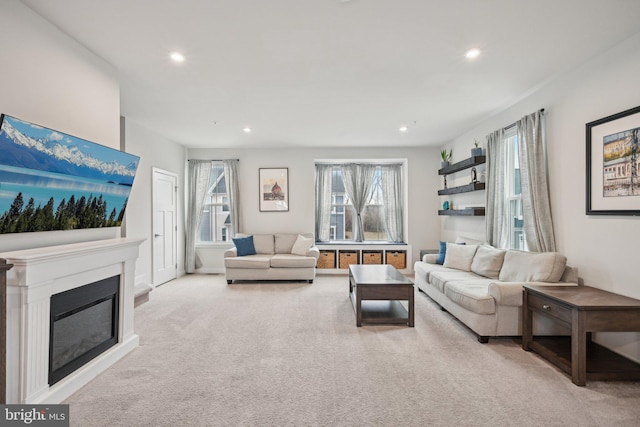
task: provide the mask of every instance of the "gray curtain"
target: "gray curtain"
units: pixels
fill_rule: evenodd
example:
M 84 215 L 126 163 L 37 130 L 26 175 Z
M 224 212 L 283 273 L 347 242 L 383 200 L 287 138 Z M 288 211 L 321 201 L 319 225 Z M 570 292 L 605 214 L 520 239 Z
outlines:
M 203 160 L 189 160 L 188 169 L 188 196 L 186 216 L 185 257 L 185 269 L 186 273 L 193 273 L 196 269 L 202 265 L 196 254 L 196 250 L 197 234 L 201 218 L 206 195 L 208 188 L 212 166 L 211 161 Z
M 524 215 L 524 233 L 527 246 L 530 251 L 541 252 L 556 251 L 550 202 L 548 178 L 544 116 L 540 110 L 534 113 L 524 117 L 516 123 L 517 131 L 521 177 L 523 211 Z
M 316 194 L 315 212 L 316 222 L 316 227 L 315 234 L 318 241 L 326 242 L 330 240 L 330 227 L 332 204 L 332 181 L 333 165 L 323 164 L 316 164 L 316 174 L 315 178 Z
M 359 242 L 364 241 L 364 229 L 361 215 L 363 213 L 370 194 L 370 190 L 373 179 L 376 166 L 368 164 L 355 164 L 345 164 L 341 166 L 345 187 L 345 191 L 350 198 L 356 213 L 357 218 L 354 224 L 354 241 Z
M 239 192 L 238 171 L 239 159 L 231 159 L 229 160 L 224 160 L 223 162 L 226 186 L 229 199 L 229 207 L 232 227 L 231 236 L 235 236 L 237 233 L 241 233 L 243 231 L 243 227 L 241 219 L 241 212 Z
M 507 147 L 504 141 L 504 131 L 501 129 L 487 135 L 487 153 L 486 170 L 487 174 L 485 195 L 486 199 L 485 226 L 487 243 L 495 247 L 502 248 L 509 248 L 509 216 L 508 207 L 506 203 L 508 155 L 507 151 Z
M 397 164 L 395 165 L 385 165 L 381 166 L 382 193 L 384 202 L 384 223 L 388 238 L 394 242 L 404 242 L 403 218 L 404 214 L 403 207 L 402 170 L 402 165 Z

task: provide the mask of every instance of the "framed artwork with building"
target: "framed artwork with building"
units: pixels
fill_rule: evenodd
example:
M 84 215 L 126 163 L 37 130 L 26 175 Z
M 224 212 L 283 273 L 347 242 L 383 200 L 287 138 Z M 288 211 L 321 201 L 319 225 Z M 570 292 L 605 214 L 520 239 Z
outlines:
M 639 144 L 640 130 L 640 106 L 586 124 L 586 215 L 631 215 L 640 216 L 640 148 Z
M 259 208 L 261 212 L 267 212 L 276 211 L 280 212 L 289 210 L 288 168 L 259 168 Z

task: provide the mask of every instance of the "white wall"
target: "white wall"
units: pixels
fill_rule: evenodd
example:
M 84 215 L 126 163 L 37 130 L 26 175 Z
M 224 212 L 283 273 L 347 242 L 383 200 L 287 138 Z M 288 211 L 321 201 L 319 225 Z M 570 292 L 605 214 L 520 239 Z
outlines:
M 640 33 L 605 53 L 584 64 L 578 69 L 561 76 L 530 96 L 498 115 L 482 123 L 447 146 L 453 147 L 454 153 L 467 153 L 475 138 L 484 141 L 486 135 L 497 129 L 508 125 L 540 108 L 546 109 L 552 211 L 558 251 L 567 255 L 569 264 L 576 266 L 584 284 L 639 299 L 637 255 L 640 236 L 640 218 L 619 216 L 586 216 L 585 211 L 585 190 L 586 159 L 585 124 L 590 122 L 640 105 L 640 92 L 637 87 L 640 74 Z M 599 333 L 596 340 L 619 352 L 640 362 L 640 333 Z M 470 225 L 463 217 L 441 222 L 442 237 L 450 240 Z M 484 220 L 475 220 L 473 231 L 484 239 Z
M 0 57 L 0 112 L 4 113 L 113 148 L 119 148 L 119 108 L 120 96 L 116 70 L 17 1 L 1 1 L 0 6 L 0 38 L 3 42 Z M 119 237 L 119 228 L 11 234 L 0 235 L 0 252 L 77 242 Z
M 314 159 L 372 159 L 381 158 L 408 159 L 408 244 L 412 245 L 414 259 L 409 263 L 411 267 L 419 255 L 419 249 L 437 248 L 439 233 L 437 217 L 437 189 L 438 150 L 431 148 L 345 149 L 301 149 L 279 148 L 277 149 L 188 149 L 188 157 L 194 159 L 240 159 L 239 168 L 239 178 L 243 220 L 245 232 L 256 233 L 289 232 L 313 232 L 315 228 L 315 219 L 314 184 L 315 176 Z M 289 192 L 290 206 L 288 212 L 259 212 L 258 184 L 260 168 L 283 168 L 289 168 Z M 229 245 L 200 247 L 198 253 L 207 271 L 219 271 L 223 266 L 222 253 Z
M 125 121 L 125 146 L 127 152 L 140 156 L 140 161 L 127 209 L 125 228 L 127 237 L 134 237 L 146 239 L 140 247 L 140 252 L 136 267 L 136 283 L 152 285 L 152 245 L 153 241 L 152 220 L 152 169 L 157 168 L 174 173 L 178 176 L 178 202 L 177 223 L 178 227 L 177 242 L 178 274 L 184 275 L 184 187 L 186 152 L 184 147 L 161 136 L 131 121 Z

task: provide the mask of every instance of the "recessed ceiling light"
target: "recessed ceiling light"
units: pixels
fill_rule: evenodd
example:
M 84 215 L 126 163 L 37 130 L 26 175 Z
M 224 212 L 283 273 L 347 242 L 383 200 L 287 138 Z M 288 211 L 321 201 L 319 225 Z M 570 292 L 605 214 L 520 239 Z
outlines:
M 180 63 L 185 61 L 185 59 L 184 55 L 178 52 L 173 52 L 170 54 L 170 58 L 175 62 Z
M 408 129 L 407 126 L 401 126 L 399 129 L 399 131 L 405 133 L 403 132 L 407 132 Z
M 469 59 L 473 59 L 477 58 L 481 53 L 481 50 L 477 48 L 473 48 L 471 49 L 470 49 L 465 53 L 465 57 Z
M 249 133 L 253 130 L 249 127 L 247 126 L 243 128 L 243 130 L 245 133 Z

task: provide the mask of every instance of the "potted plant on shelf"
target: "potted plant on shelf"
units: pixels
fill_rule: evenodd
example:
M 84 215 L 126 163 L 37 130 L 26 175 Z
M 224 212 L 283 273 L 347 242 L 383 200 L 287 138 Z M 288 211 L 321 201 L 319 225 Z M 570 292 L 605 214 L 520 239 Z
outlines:
M 475 147 L 471 149 L 471 156 L 473 157 L 478 156 L 482 156 L 482 147 L 480 147 L 480 143 L 475 139 L 474 140 L 474 145 Z
M 449 166 L 451 157 L 452 157 L 452 149 L 450 149 L 448 153 L 446 149 L 441 150 L 441 156 L 442 160 L 441 164 L 441 168 L 445 168 L 445 167 Z

